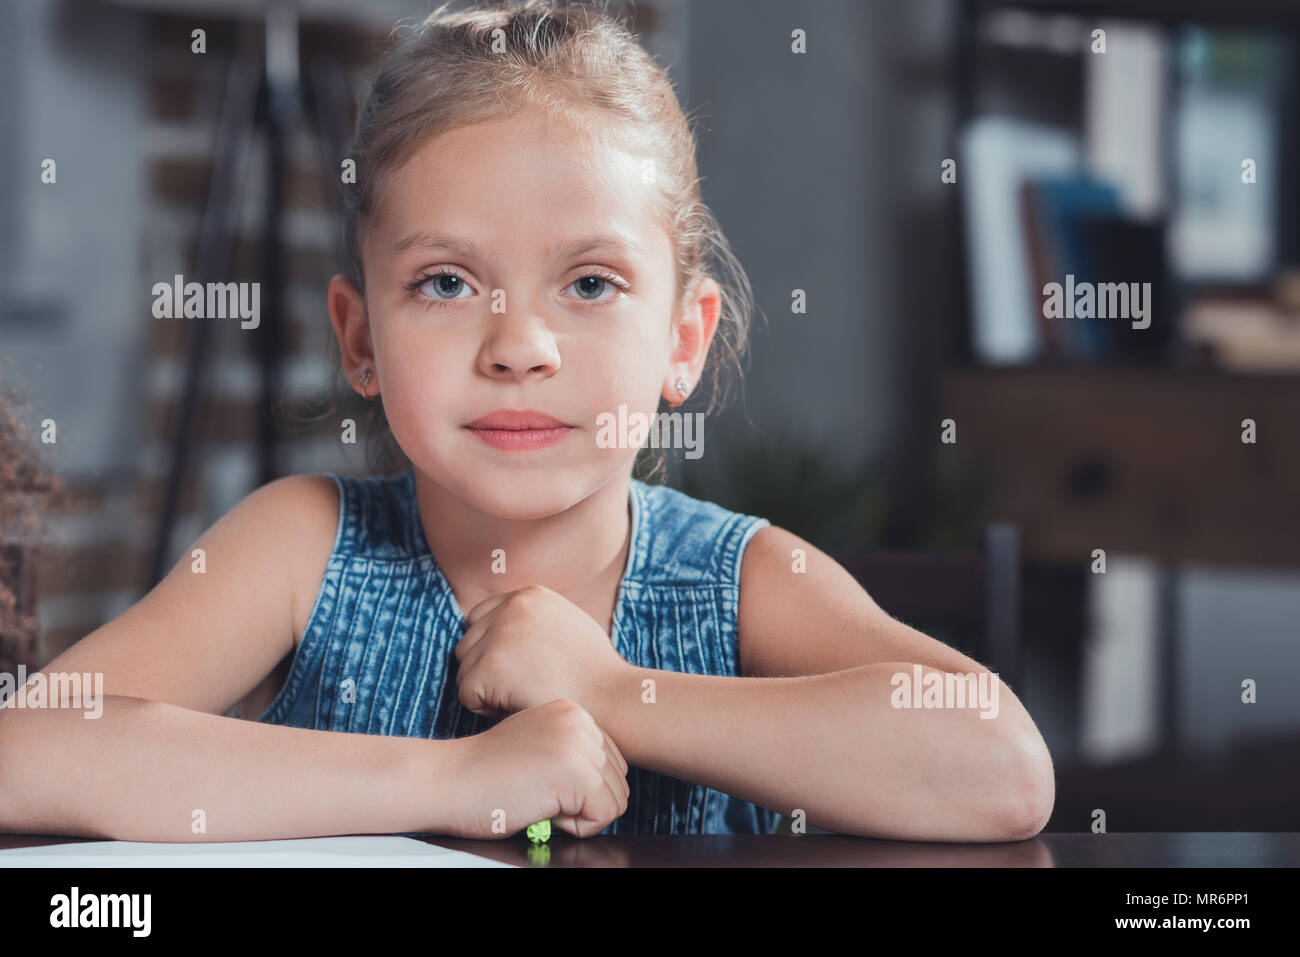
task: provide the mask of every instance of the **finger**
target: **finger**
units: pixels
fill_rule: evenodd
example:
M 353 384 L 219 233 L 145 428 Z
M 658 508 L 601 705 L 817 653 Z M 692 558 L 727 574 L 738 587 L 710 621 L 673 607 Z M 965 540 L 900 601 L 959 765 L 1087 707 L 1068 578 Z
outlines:
M 622 770 L 623 762 L 615 744 L 608 734 L 601 729 L 600 740 L 600 760 L 593 755 L 593 759 L 604 783 L 604 789 L 598 789 L 592 799 L 597 802 L 598 810 L 589 806 L 584 811 L 591 816 L 604 820 L 607 815 L 619 816 L 627 806 L 623 803 L 630 793 L 626 773 Z
M 474 662 L 458 667 L 456 675 L 457 692 L 462 704 L 473 713 L 491 720 L 500 720 L 513 712 L 497 707 L 495 703 L 489 701 L 476 672 L 477 655 Z
M 586 838 L 597 836 L 609 823 L 603 823 L 608 817 L 610 824 L 616 817 L 606 813 L 602 813 L 597 809 L 593 800 L 589 799 L 584 802 L 582 810 L 576 815 L 560 815 L 552 818 L 552 826 L 578 838 Z M 601 802 L 613 799 L 607 792 L 600 798 Z M 616 810 L 618 805 L 614 804 L 608 811 Z
M 579 838 L 589 835 L 593 825 L 588 822 L 580 823 L 578 819 L 572 816 L 564 815 L 558 815 L 552 818 L 552 827 Z
M 465 650 L 463 654 L 459 654 L 460 650 L 458 646 L 458 658 L 457 675 L 459 680 L 463 677 L 470 675 L 483 656 L 486 643 L 477 641 L 473 646 Z
M 472 712 L 492 720 L 504 718 L 513 712 L 497 706 L 495 695 L 490 702 L 483 689 L 483 682 L 478 673 L 477 666 L 483 653 L 475 653 L 473 661 L 458 667 L 456 673 L 456 681 L 458 696 L 462 691 L 466 692 L 461 702 Z
M 630 789 L 625 774 L 620 772 L 618 763 L 606 748 L 606 760 L 599 769 L 605 782 L 607 794 L 603 795 L 602 803 L 613 801 L 610 812 L 619 815 L 627 808 L 625 802 L 630 794 Z
M 614 820 L 620 805 L 606 772 L 613 767 L 607 762 L 601 772 L 602 778 L 601 786 L 590 790 L 584 789 L 577 794 L 575 800 L 576 806 L 567 807 L 561 802 L 560 813 L 552 818 L 552 825 L 578 838 L 596 836 L 606 825 L 601 822 Z
M 489 720 L 497 720 L 505 717 L 506 713 L 488 702 L 484 696 L 476 691 L 468 692 L 466 697 L 461 699 L 461 704 L 472 713 Z
M 620 750 L 610 735 L 602 730 L 606 744 L 606 749 L 612 756 L 620 768 L 623 775 L 628 774 L 628 763 Z
M 496 595 L 490 596 L 477 604 L 467 612 L 466 619 L 472 626 L 509 597 L 512 592 L 503 592 Z
M 454 655 L 458 660 L 463 662 L 465 657 L 479 642 L 486 629 L 486 624 L 476 624 L 467 628 L 457 641 L 453 650 Z
M 568 813 L 562 802 L 560 812 L 552 816 L 552 827 L 579 838 L 589 836 L 594 832 L 595 822 L 582 815 L 582 805 Z
M 626 775 L 628 770 L 628 764 L 621 751 L 614 740 L 602 726 L 587 711 L 584 726 L 584 730 L 592 741 L 603 748 L 610 760 L 615 766 L 620 768 L 620 773 Z
M 461 705 L 474 714 L 486 717 L 491 707 L 486 700 L 476 682 L 469 676 L 458 674 L 458 683 L 457 694 Z

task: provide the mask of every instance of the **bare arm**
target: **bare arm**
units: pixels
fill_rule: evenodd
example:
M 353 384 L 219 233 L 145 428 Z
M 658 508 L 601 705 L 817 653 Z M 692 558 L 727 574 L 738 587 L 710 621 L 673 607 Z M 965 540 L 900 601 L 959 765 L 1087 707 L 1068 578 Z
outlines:
M 742 565 L 738 628 L 741 677 L 700 676 L 632 668 L 623 687 L 605 689 L 591 714 L 614 736 L 629 762 L 714 788 L 791 816 L 797 807 L 807 814 L 808 823 L 842 833 L 912 840 L 1005 841 L 1029 838 L 1044 827 L 1054 805 L 1054 775 L 1049 751 L 1028 712 L 1007 686 L 996 680 L 996 718 L 983 718 L 979 707 L 916 708 L 896 707 L 894 675 L 969 674 L 988 672 L 980 663 L 887 615 L 843 568 L 815 547 L 782 529 L 768 526 L 751 538 Z M 648 677 L 656 681 L 656 703 L 643 704 L 640 682 Z M 792 550 L 803 549 L 806 571 L 792 572 Z
M 110 695 L 99 718 L 88 719 L 76 709 L 0 709 L 0 830 L 13 833 L 64 834 L 138 841 L 177 842 L 236 841 L 362 833 L 447 832 L 452 817 L 453 783 L 460 777 L 455 765 L 465 739 L 441 741 L 288 728 L 224 717 L 139 698 Z
M 987 721 L 974 709 L 907 710 L 891 705 L 893 674 L 912 671 L 912 664 L 884 662 L 827 674 L 777 678 L 709 676 L 633 668 L 618 686 L 607 687 L 588 710 L 619 744 L 628 763 L 704 785 L 790 816 L 802 808 L 809 824 L 841 833 L 895 839 L 949 841 L 1006 841 L 1026 839 L 1040 830 L 1052 805 L 1036 779 L 1036 729 L 1005 684 L 999 690 L 999 716 Z M 655 680 L 655 703 L 644 702 L 642 681 Z
M 327 477 L 301 476 L 276 481 L 250 494 L 198 540 L 202 563 L 186 554 L 148 596 L 53 660 L 42 674 L 102 673 L 103 715 L 91 719 L 79 708 L 0 708 L 0 829 L 165 841 L 204 841 L 435 829 L 450 757 L 461 752 L 454 743 L 285 728 L 223 717 L 289 652 L 320 582 L 337 528 L 337 493 Z M 206 814 L 206 834 L 197 830 L 195 810 Z

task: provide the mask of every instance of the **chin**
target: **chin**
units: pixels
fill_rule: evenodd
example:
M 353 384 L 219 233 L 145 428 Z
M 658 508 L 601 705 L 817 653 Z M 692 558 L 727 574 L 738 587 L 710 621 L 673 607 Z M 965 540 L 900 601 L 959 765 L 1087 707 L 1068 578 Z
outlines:
M 502 519 L 525 521 L 545 518 L 564 512 L 597 490 L 609 479 L 606 475 L 594 475 L 591 469 L 557 468 L 553 465 L 533 467 L 494 467 L 490 466 L 476 466 L 472 471 L 459 473 L 454 486 L 464 501 L 481 511 Z

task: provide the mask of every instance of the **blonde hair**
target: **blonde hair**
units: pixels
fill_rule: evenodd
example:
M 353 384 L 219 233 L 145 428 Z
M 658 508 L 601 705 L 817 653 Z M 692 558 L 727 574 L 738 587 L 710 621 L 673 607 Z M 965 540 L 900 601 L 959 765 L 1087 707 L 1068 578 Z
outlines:
M 395 27 L 396 43 L 380 61 L 369 94 L 361 109 L 349 155 L 356 163 L 356 184 L 344 187 L 344 253 L 346 273 L 364 294 L 364 279 L 360 251 L 364 232 L 380 208 L 388 179 L 425 141 L 448 130 L 538 107 L 552 117 L 575 119 L 601 112 L 615 119 L 609 136 L 632 137 L 642 155 L 654 157 L 658 220 L 673 243 L 676 268 L 675 310 L 700 277 L 711 276 L 722 289 L 721 313 L 706 367 L 708 413 L 724 407 L 740 377 L 754 305 L 750 283 L 710 209 L 701 200 L 696 159 L 695 122 L 683 113 L 668 75 L 620 20 L 588 3 L 559 0 L 507 0 L 464 11 L 448 12 L 446 2 L 417 25 Z M 380 399 L 373 401 L 375 428 L 391 442 Z M 645 478 L 660 472 L 664 460 L 648 448 L 641 453 L 654 461 Z M 386 458 L 394 462 L 405 458 L 390 447 Z

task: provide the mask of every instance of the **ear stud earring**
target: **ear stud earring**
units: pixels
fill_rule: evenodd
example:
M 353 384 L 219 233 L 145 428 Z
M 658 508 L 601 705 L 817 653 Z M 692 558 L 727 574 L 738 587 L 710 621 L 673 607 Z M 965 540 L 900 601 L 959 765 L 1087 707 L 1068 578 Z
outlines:
M 370 398 L 367 393 L 368 386 L 372 378 L 372 371 L 368 368 L 361 373 L 359 379 L 359 383 L 361 387 L 363 398 Z
M 684 378 L 679 377 L 674 384 L 674 386 L 680 396 L 677 402 L 669 402 L 671 407 L 676 407 L 682 405 L 689 393 L 689 390 Z

